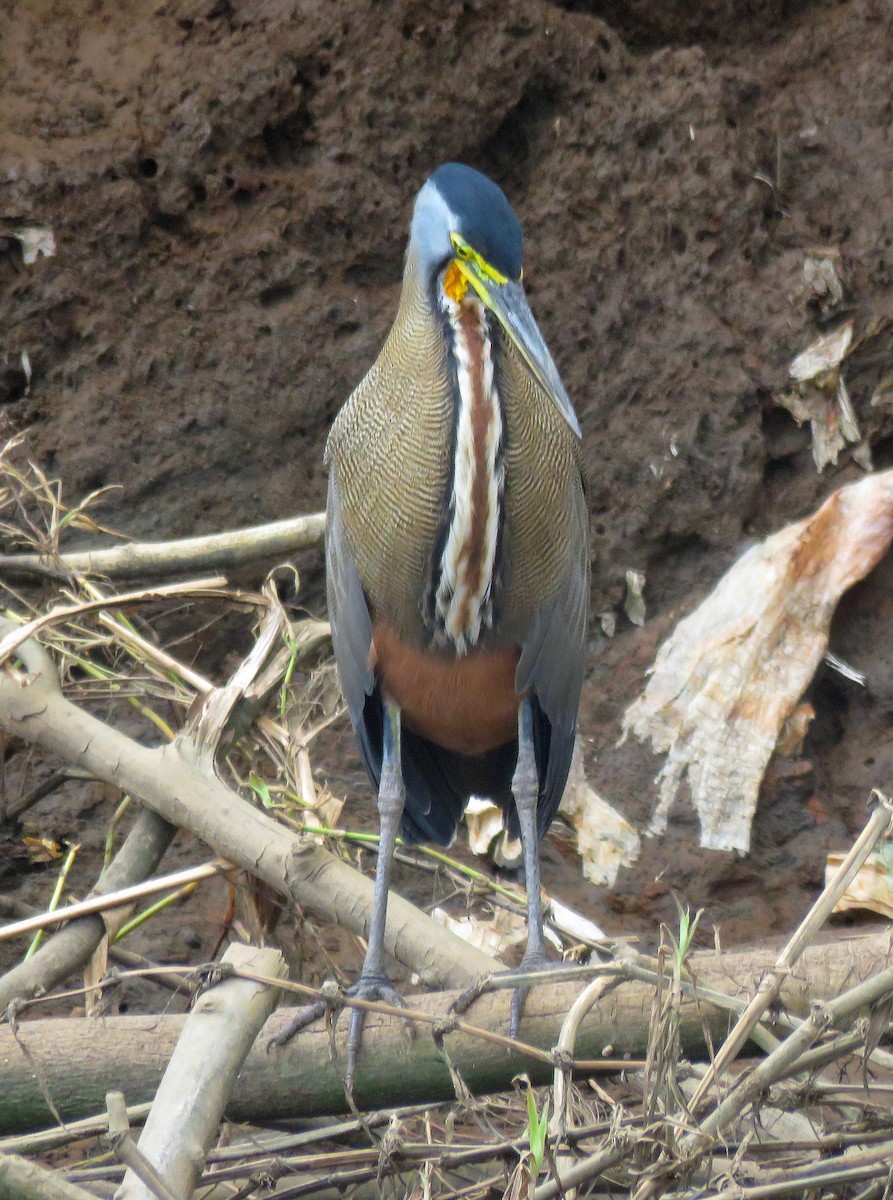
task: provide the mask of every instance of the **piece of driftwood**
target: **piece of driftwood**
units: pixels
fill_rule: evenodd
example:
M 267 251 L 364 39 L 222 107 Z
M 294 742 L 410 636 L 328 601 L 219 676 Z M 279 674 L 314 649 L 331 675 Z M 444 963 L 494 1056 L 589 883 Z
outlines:
M 60 572 L 84 574 L 118 579 L 153 578 L 208 569 L 221 570 L 267 558 L 293 553 L 321 545 L 324 537 L 325 514 L 317 513 L 278 521 L 245 529 L 198 537 L 159 542 L 133 542 L 96 550 L 66 552 L 54 557 L 35 554 L 0 555 L 0 570 L 9 578 Z
M 146 747 L 89 714 L 63 696 L 44 650 L 31 639 L 15 649 L 29 673 L 0 669 L 0 727 L 136 797 L 172 825 L 189 830 L 227 860 L 245 869 L 296 904 L 365 937 L 372 906 L 372 882 L 308 837 L 299 836 L 242 799 L 208 770 L 205 753 L 186 737 L 157 748 Z M 427 986 L 466 987 L 499 964 L 440 926 L 401 897 L 390 896 L 385 947 L 390 954 L 415 971 Z
M 152 1097 L 186 1020 L 183 1015 L 106 1017 L 98 1020 L 57 1019 L 21 1022 L 16 1035 L 7 1027 L 0 1028 L 0 1132 L 12 1133 L 51 1122 L 35 1071 L 65 1119 L 77 1119 L 103 1110 L 107 1091 L 120 1087 L 132 1105 Z M 355 1101 L 360 1108 L 449 1100 L 455 1095 L 446 1056 L 475 1095 L 504 1089 L 522 1069 L 536 1084 L 549 1081 L 553 1064 L 463 1031 L 445 1032 L 440 1046 L 428 1024 L 418 1023 L 415 1040 L 408 1041 L 400 1018 L 369 1012 L 355 1088 Z M 286 1009 L 272 1016 L 247 1058 L 226 1112 L 232 1120 L 259 1121 L 348 1111 L 343 1084 L 346 1015 L 336 1025 L 336 1060 L 332 1060 L 329 1034 L 322 1020 L 299 1034 L 284 1048 L 268 1052 L 268 1043 L 290 1019 Z M 779 1000 L 786 1011 L 803 1016 L 814 1001 L 831 998 L 882 970 L 887 964 L 889 937 L 885 931 L 809 947 L 784 983 Z M 654 987 L 632 979 L 609 990 L 582 1021 L 575 1042 L 576 1060 L 639 1058 L 647 1047 L 653 1014 Z M 762 948 L 748 952 L 697 952 L 687 963 L 697 987 L 722 992 L 743 1004 L 775 961 L 777 950 Z M 558 982 L 556 978 L 529 991 L 520 1033 L 522 1040 L 547 1052 L 557 1043 L 567 1012 L 585 984 Z M 727 1032 L 736 1014 L 709 1002 L 684 999 L 680 1014 L 680 1042 L 685 1055 L 704 1057 L 707 1034 L 715 1045 Z M 483 995 L 467 1012 L 465 1020 L 500 1034 L 508 1032 L 510 991 Z M 411 1006 L 449 1025 L 448 1011 L 454 992 L 412 996 Z
M 201 995 L 190 1012 L 160 1084 L 138 1144 L 139 1151 L 157 1171 L 174 1195 L 191 1196 L 204 1168 L 206 1154 L 217 1135 L 219 1123 L 244 1060 L 279 998 L 277 988 L 245 978 L 231 977 Z M 232 944 L 222 959 L 222 968 L 233 967 L 263 975 L 284 978 L 288 971 L 279 951 Z M 129 1169 L 117 1194 L 119 1200 L 154 1200 L 153 1191 Z

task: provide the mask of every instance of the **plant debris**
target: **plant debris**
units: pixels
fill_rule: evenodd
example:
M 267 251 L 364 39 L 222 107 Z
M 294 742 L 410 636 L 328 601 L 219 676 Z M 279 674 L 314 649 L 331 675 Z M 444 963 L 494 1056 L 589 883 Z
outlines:
M 25 265 L 33 265 L 40 256 L 51 257 L 56 254 L 56 241 L 52 229 L 44 226 L 26 226 L 9 232 L 20 242 L 22 250 L 22 258 Z
M 848 886 L 835 907 L 836 912 L 859 910 L 874 912 L 889 920 L 893 920 L 893 842 L 888 841 L 881 844 L 867 859 Z M 825 874 L 826 882 L 839 867 L 844 855 L 837 851 L 827 855 Z
M 798 423 L 810 422 L 814 462 L 819 473 L 828 464 L 836 464 L 840 453 L 847 445 L 860 443 L 861 435 L 846 384 L 840 367 L 852 347 L 854 324 L 848 320 L 831 332 L 820 337 L 792 361 L 789 368 L 789 375 L 793 385 L 790 390 L 776 396 L 776 403 L 788 409 Z M 866 445 L 853 453 L 864 469 L 871 469 L 870 454 Z
M 635 863 L 640 851 L 640 836 L 633 826 L 592 788 L 586 777 L 580 743 L 578 738 L 560 810 L 573 825 L 577 835 L 577 849 L 582 861 L 584 875 L 592 883 L 609 887 L 614 884 L 622 867 Z

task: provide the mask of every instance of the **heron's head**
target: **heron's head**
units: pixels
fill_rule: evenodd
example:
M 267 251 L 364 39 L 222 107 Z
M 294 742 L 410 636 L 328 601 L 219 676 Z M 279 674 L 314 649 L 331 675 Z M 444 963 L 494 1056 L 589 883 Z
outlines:
M 567 423 L 579 437 L 580 430 L 573 408 L 528 304 L 522 283 L 523 238 L 521 225 L 501 189 L 485 175 L 460 163 L 445 163 L 432 174 L 417 195 L 411 224 L 408 256 L 426 284 L 427 295 L 437 304 L 445 297 L 456 304 L 476 296 L 494 315 L 543 391 L 555 403 Z

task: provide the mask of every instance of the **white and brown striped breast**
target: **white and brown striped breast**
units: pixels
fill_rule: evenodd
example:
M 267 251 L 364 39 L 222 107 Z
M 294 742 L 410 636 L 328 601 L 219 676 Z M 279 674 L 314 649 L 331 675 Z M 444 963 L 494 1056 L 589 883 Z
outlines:
M 481 302 L 471 294 L 458 303 L 444 294 L 443 303 L 450 327 L 458 396 L 448 525 L 440 561 L 436 565 L 435 617 L 439 636 L 461 656 L 478 643 L 482 630 L 492 625 L 493 611 L 492 599 L 504 482 L 502 456 L 503 426 L 486 310 Z

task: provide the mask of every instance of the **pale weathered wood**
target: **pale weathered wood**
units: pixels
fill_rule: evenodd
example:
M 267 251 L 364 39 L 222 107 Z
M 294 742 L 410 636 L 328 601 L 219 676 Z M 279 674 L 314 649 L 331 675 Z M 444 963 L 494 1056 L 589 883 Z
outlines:
M 324 537 L 325 514 L 318 513 L 278 521 L 240 530 L 163 542 L 125 543 L 102 549 L 66 552 L 54 557 L 30 554 L 0 556 L 0 569 L 9 577 L 64 571 L 119 579 L 134 578 L 151 578 L 208 569 L 225 569 L 261 559 L 293 553 L 321 545 Z
M 279 989 L 244 978 L 228 978 L 202 994 L 189 1014 L 157 1092 L 137 1147 L 175 1196 L 191 1196 L 201 1176 L 207 1152 L 217 1136 L 220 1120 L 246 1055 L 277 1002 Z M 228 948 L 221 965 L 283 979 L 288 972 L 282 955 L 274 949 L 234 944 Z M 118 1200 L 154 1200 L 153 1190 L 129 1169 L 117 1194 Z
M 0 1154 L 0 1196 L 5 1200 L 94 1200 L 93 1194 L 64 1180 L 58 1175 L 36 1164 L 17 1157 Z

